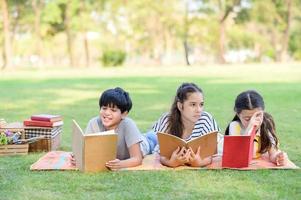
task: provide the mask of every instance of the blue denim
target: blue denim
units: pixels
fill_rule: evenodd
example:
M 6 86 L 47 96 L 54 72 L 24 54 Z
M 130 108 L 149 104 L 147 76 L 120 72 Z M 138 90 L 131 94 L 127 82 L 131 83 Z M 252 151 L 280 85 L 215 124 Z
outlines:
M 157 135 L 155 131 L 154 133 L 154 130 L 149 130 L 146 134 L 146 138 L 150 146 L 150 153 L 152 153 L 155 147 L 158 143 Z

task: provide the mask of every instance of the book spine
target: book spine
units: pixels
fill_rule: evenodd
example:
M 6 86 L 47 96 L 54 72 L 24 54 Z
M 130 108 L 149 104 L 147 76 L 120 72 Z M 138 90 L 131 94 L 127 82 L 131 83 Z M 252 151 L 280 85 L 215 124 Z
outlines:
M 22 123 L 26 126 L 34 126 L 47 127 L 51 127 L 63 125 L 63 122 L 61 121 L 57 122 L 53 122 L 39 121 L 26 120 Z
M 32 115 L 31 120 L 38 121 L 53 122 L 61 121 L 63 119 L 59 118 L 51 118 L 37 117 L 33 116 Z

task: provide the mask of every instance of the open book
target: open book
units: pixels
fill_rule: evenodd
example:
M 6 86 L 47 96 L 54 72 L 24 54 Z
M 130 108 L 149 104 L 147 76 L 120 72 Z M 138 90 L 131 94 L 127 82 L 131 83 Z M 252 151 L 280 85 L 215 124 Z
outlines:
M 253 157 L 253 144 L 256 133 L 256 129 L 254 126 L 251 131 L 248 135 L 225 135 L 224 138 L 223 154 L 222 159 L 222 167 L 227 168 L 239 168 L 248 167 Z
M 96 172 L 101 171 L 108 170 L 105 165 L 105 163 L 116 158 L 117 143 L 118 135 L 114 131 L 110 131 L 102 132 L 98 133 L 84 134 L 82 130 L 75 120 L 73 120 L 72 129 L 72 151 L 75 157 L 76 162 L 76 166 L 80 171 L 87 172 Z
M 187 150 L 190 146 L 196 154 L 199 145 L 200 147 L 200 157 L 203 158 L 213 155 L 217 153 L 217 136 L 218 132 L 216 131 L 195 138 L 187 142 L 185 140 L 173 135 L 165 133 L 158 132 L 157 136 L 158 136 L 159 143 L 160 149 L 160 155 L 166 157 L 166 158 L 170 158 L 172 154 L 177 148 L 178 147 L 183 147 L 183 146 L 187 148 Z

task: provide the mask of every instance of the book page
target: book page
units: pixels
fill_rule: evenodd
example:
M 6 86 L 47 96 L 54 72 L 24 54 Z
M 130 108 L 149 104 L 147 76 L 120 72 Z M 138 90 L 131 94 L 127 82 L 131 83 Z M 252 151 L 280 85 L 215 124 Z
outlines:
M 82 130 L 79 126 L 75 120 L 73 120 L 72 123 L 72 151 L 75 157 L 76 163 L 76 167 L 82 171 L 83 169 L 84 171 L 84 160 L 83 156 L 84 138 Z
M 86 137 L 93 136 L 108 135 L 112 135 L 116 134 L 114 130 L 110 130 L 108 131 L 93 133 L 89 133 L 83 135 Z
M 84 158 L 85 166 L 85 171 L 92 172 L 94 172 L 108 170 L 105 165 L 106 162 L 116 159 L 117 145 L 118 134 L 109 134 L 107 135 L 97 135 L 93 136 L 85 137 L 85 146 L 84 150 L 85 160 Z
M 200 155 L 202 159 L 209 156 L 213 155 L 217 153 L 217 136 L 218 132 L 213 132 L 208 134 L 192 139 L 187 144 L 187 148 L 191 147 L 195 153 L 196 153 L 199 146 L 200 146 Z
M 179 147 L 182 148 L 180 147 L 186 146 L 186 141 L 176 136 L 170 134 L 164 133 L 162 133 L 158 132 L 157 136 L 158 136 L 159 145 L 160 149 L 160 155 L 165 157 L 169 159 L 174 151 Z

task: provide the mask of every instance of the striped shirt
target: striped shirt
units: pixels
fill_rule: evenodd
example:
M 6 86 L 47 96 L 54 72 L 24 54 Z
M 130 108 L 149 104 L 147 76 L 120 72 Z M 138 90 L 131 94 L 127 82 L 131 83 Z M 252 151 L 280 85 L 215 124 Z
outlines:
M 186 139 L 184 140 L 188 141 L 192 139 L 209 133 L 215 131 L 220 131 L 215 119 L 214 119 L 210 113 L 203 111 L 200 118 L 198 120 L 195 124 L 194 128 L 190 136 Z M 164 113 L 160 118 L 153 126 L 152 128 L 156 133 L 159 132 L 167 132 L 168 124 L 169 113 Z

